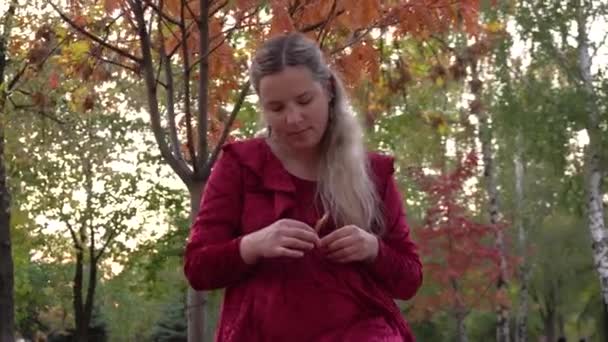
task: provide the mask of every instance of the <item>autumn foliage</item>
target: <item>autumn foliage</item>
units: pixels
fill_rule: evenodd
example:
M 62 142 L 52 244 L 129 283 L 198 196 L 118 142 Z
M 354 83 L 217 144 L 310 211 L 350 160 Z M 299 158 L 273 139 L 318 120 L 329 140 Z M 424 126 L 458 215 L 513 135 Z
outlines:
M 427 197 L 429 205 L 424 218 L 423 225 L 416 230 L 416 238 L 419 244 L 428 286 L 424 288 L 414 300 L 412 318 L 418 320 L 430 319 L 435 313 L 448 311 L 457 317 L 464 317 L 473 309 L 492 309 L 494 304 L 507 304 L 508 298 L 502 294 L 497 294 L 495 285 L 499 275 L 499 253 L 493 243 L 493 237 L 498 229 L 503 229 L 504 225 L 495 227 L 481 223 L 479 219 L 473 217 L 472 211 L 468 205 L 474 203 L 472 195 L 464 194 L 465 182 L 473 177 L 478 163 L 478 156 L 474 153 L 470 153 L 450 172 L 444 172 L 437 175 L 426 174 L 420 169 L 412 169 L 410 173 Z
M 70 0 L 64 8 L 54 1 L 49 2 L 71 28 L 71 33 L 60 32 L 58 37 L 68 49 L 54 49 L 49 38 L 58 35 L 47 27 L 38 30 L 43 38 L 34 42 L 30 62 L 35 65 L 50 55 L 57 55 L 65 68 L 65 76 L 97 84 L 125 74 L 144 78 L 147 65 L 151 62 L 159 89 L 183 93 L 185 97 L 174 102 L 180 140 L 180 149 L 188 159 L 201 148 L 198 137 L 202 132 L 213 146 L 222 140 L 222 132 L 239 120 L 228 120 L 226 115 L 222 115 L 223 109 L 232 105 L 246 79 L 247 66 L 253 50 L 268 37 L 295 30 L 302 32 L 319 42 L 333 66 L 342 76 L 351 89 L 367 79 L 378 81 L 381 67 L 377 41 L 378 33 L 390 31 L 396 41 L 406 36 L 424 39 L 453 30 L 460 30 L 476 35 L 480 29 L 478 22 L 479 0 L 390 0 L 274 0 L 266 1 L 246 0 L 224 1 L 176 0 Z M 81 110 L 89 110 L 95 103 L 96 97 L 92 85 L 87 93 L 79 94 Z M 392 89 L 408 82 L 409 74 L 406 63 L 396 65 L 401 77 L 392 80 Z M 59 86 L 61 76 L 57 73 L 46 75 L 52 90 Z M 206 95 L 203 99 L 196 99 L 196 82 Z M 165 64 L 170 64 L 174 81 L 167 80 Z M 198 120 L 206 116 L 207 123 L 201 131 Z M 190 89 L 182 89 L 183 80 L 192 81 Z M 142 45 L 144 38 L 149 39 L 149 47 Z M 147 49 L 150 53 L 151 61 L 146 60 Z M 176 82 L 172 90 L 169 82 Z M 199 115 L 194 115 L 195 111 L 204 111 Z M 207 102 L 198 105 L 197 100 Z

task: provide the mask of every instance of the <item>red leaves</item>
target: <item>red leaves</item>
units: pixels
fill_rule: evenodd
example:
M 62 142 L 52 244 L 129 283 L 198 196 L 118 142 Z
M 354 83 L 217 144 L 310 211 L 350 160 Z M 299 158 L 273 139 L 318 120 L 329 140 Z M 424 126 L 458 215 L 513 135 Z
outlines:
M 467 205 L 472 204 L 471 197 L 463 195 L 464 183 L 474 175 L 479 160 L 475 153 L 471 153 L 461 160 L 453 171 L 435 176 L 426 175 L 421 169 L 414 169 L 409 172 L 427 195 L 430 206 L 427 210 L 423 226 L 416 231 L 426 274 L 431 281 L 431 288 L 421 294 L 415 301 L 414 308 L 417 317 L 426 318 L 436 310 L 449 308 L 453 310 L 479 308 L 495 303 L 508 301 L 508 296 L 495 294 L 495 285 L 499 272 L 499 254 L 495 247 L 488 244 L 496 230 L 501 228 L 476 222 Z M 440 300 L 431 300 L 427 297 L 440 298 Z
M 59 86 L 59 76 L 57 72 L 52 72 L 49 78 L 49 87 L 54 90 L 55 88 L 56 90 Z

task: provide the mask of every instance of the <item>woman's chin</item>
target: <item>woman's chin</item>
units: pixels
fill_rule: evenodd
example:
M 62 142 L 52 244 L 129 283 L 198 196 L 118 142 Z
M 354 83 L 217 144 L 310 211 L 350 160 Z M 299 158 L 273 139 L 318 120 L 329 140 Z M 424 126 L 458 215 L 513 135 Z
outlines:
M 314 131 L 308 131 L 296 136 L 290 137 L 289 142 L 291 146 L 302 148 L 313 148 L 319 145 L 321 139 L 317 135 Z

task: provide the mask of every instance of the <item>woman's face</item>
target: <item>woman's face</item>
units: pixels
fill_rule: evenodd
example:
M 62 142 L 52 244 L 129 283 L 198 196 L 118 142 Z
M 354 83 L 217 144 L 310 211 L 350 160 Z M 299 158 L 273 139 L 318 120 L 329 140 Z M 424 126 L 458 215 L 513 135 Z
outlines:
M 310 149 L 318 146 L 328 125 L 329 97 L 325 87 L 320 82 L 315 80 L 310 70 L 302 66 L 295 67 L 287 67 L 278 73 L 266 76 L 260 80 L 259 95 L 266 122 L 271 128 L 272 136 L 278 143 L 295 150 Z

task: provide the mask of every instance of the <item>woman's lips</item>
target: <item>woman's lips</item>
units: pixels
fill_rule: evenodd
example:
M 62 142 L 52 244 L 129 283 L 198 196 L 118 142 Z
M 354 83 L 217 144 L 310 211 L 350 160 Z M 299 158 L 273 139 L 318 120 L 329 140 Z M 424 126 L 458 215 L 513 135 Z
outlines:
M 307 128 L 297 131 L 288 133 L 289 136 L 294 136 L 299 135 L 307 131 L 312 128 Z

